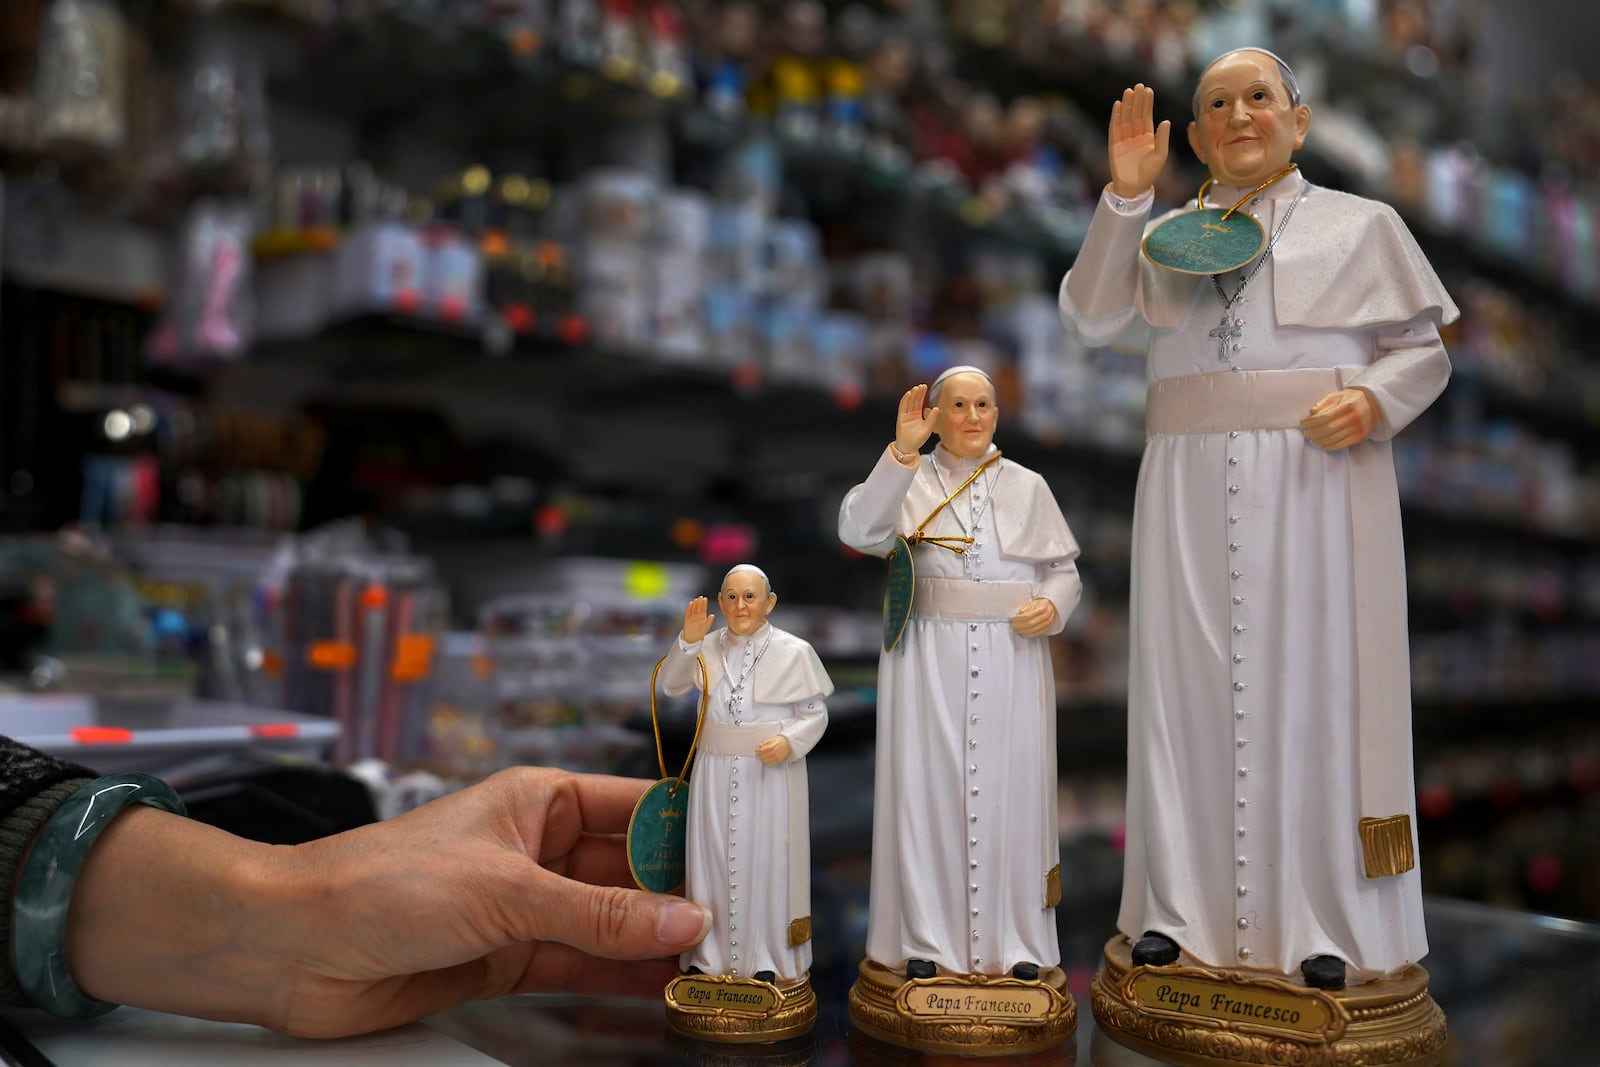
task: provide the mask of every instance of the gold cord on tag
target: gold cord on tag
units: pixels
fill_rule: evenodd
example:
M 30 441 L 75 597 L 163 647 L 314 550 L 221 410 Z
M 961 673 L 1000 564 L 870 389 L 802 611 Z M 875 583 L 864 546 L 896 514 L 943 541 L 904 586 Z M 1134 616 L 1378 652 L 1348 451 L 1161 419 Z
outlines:
M 1225 221 L 1242 206 L 1253 197 L 1262 191 L 1298 169 L 1298 164 L 1290 163 L 1284 168 L 1246 194 L 1224 212 L 1220 221 Z M 1214 177 L 1208 177 L 1202 185 L 1197 195 L 1196 210 L 1205 210 L 1203 201 L 1205 194 L 1215 181 Z
M 701 682 L 701 697 L 695 731 L 682 769 L 676 777 L 675 783 L 668 791 L 668 795 L 674 797 L 685 781 L 690 764 L 693 758 L 704 721 L 709 695 L 708 673 L 702 657 L 696 654 L 696 663 L 699 669 Z M 655 666 L 652 673 L 650 693 L 650 709 L 652 726 L 658 758 L 662 781 L 669 777 L 665 763 L 656 705 L 656 684 L 659 673 L 666 661 L 665 655 Z
M 930 536 L 923 533 L 925 528 L 959 493 L 970 485 L 989 467 L 1001 458 L 1001 452 L 997 449 L 994 455 L 977 467 L 975 471 L 943 500 L 918 526 L 912 534 L 905 539 L 912 546 L 922 543 L 934 544 L 960 554 L 964 554 L 966 545 L 972 544 L 974 540 L 971 536 Z

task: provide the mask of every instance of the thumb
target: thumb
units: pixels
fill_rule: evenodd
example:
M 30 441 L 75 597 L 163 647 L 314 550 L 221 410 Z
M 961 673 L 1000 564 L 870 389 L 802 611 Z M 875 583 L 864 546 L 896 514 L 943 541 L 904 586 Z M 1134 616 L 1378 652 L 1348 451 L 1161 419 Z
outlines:
M 557 892 L 548 900 L 544 939 L 559 941 L 594 956 L 622 960 L 650 959 L 680 952 L 700 942 L 709 930 L 712 914 L 703 906 L 677 897 L 612 886 L 598 886 L 556 877 Z

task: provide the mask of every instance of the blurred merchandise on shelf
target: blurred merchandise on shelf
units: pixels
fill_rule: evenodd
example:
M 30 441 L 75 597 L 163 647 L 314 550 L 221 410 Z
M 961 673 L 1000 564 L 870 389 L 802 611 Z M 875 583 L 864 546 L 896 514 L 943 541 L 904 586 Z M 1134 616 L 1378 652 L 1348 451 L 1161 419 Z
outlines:
M 260 184 L 271 161 L 271 136 L 267 115 L 265 73 L 261 54 L 252 44 L 247 28 L 224 19 L 198 18 L 191 25 L 184 57 L 173 81 L 179 109 L 158 171 L 162 185 L 185 191 L 204 190 L 217 194 L 244 195 Z
M 482 609 L 480 629 L 484 636 L 494 687 L 493 724 L 500 757 L 506 764 L 529 763 L 579 770 L 615 770 L 649 743 L 647 737 L 627 730 L 623 724 L 648 696 L 650 669 L 656 659 L 650 650 L 675 632 L 682 613 L 663 603 L 628 601 L 620 597 L 547 597 L 525 596 L 499 598 Z
M 337 734 L 334 724 L 319 717 L 207 700 L 182 699 L 141 704 L 74 693 L 44 694 L 0 694 L 0 734 L 53 755 L 88 766 L 104 775 L 134 771 L 157 774 L 175 785 L 234 766 L 293 759 L 318 760 Z
M 427 757 L 433 700 L 433 671 L 439 635 L 448 625 L 449 605 L 427 559 L 371 544 L 353 528 L 322 531 L 317 537 L 301 539 L 275 560 L 262 588 L 263 670 L 280 675 L 280 705 L 329 717 L 340 726 L 335 761 L 344 764 L 372 756 L 390 763 L 409 763 Z
M 15 643 L 4 652 L 9 674 L 25 688 L 48 689 L 74 684 L 111 697 L 139 703 L 192 694 L 199 669 L 191 653 L 197 633 L 184 612 L 180 596 L 145 596 L 137 576 L 113 561 L 108 544 L 73 533 L 55 537 L 15 536 L 0 542 L 0 565 L 13 582 L 15 628 L 8 635 Z
M 1472 405 L 1447 398 L 1448 422 L 1432 417 L 1395 441 L 1394 452 L 1402 502 L 1423 506 L 1437 513 L 1492 520 L 1530 534 L 1590 538 L 1600 536 L 1600 467 L 1581 455 L 1570 440 L 1541 436 L 1527 424 L 1505 417 L 1485 417 L 1472 410 Z
M 32 112 L 34 133 L 40 144 L 48 148 L 110 152 L 122 147 L 127 135 L 129 34 L 120 6 L 111 0 L 52 0 L 39 30 Z
M 305 717 L 338 733 L 332 757 L 369 785 L 384 816 L 516 762 L 651 775 L 649 672 L 695 597 L 729 564 L 761 555 L 780 595 L 783 626 L 816 646 L 840 686 L 829 706 L 834 747 L 812 770 L 818 849 L 841 858 L 831 907 L 842 925 L 858 921 L 870 766 L 883 572 L 836 542 L 838 500 L 891 427 L 870 411 L 955 362 L 982 364 L 997 381 L 1005 451 L 1047 476 L 1083 547 L 1084 604 L 1050 645 L 1059 701 L 1062 828 L 1085 871 L 1078 900 L 1110 911 L 1120 862 L 1132 494 L 1144 440 L 1145 362 L 1065 338 L 1055 294 L 1107 178 L 1105 114 L 1125 84 L 1155 84 L 1159 115 L 1184 128 L 1197 71 L 1225 47 L 1264 43 L 1291 62 L 1317 115 L 1303 161 L 1309 180 L 1394 203 L 1464 311 L 1444 337 L 1455 368 L 1449 391 L 1394 444 L 1407 538 L 1420 826 L 1431 891 L 1600 917 L 1593 698 L 1600 692 L 1600 365 L 1591 352 L 1600 309 L 1600 86 L 1552 56 L 1535 78 L 1496 80 L 1505 20 L 1560 36 L 1565 23 L 1479 0 L 1320 0 L 1316 3 L 1070 0 L 967 0 L 882 4 L 733 0 L 17 0 L 0 6 L 0 656 L 7 684 L 46 703 L 92 692 L 98 730 L 119 707 L 245 709 L 267 733 Z M 1202 176 L 1179 136 L 1155 194 L 1163 209 L 1192 198 Z M 667 701 L 662 725 L 679 758 L 693 733 L 693 706 Z
M 248 205 L 201 199 L 193 205 L 180 236 L 176 260 L 179 266 L 170 286 L 166 304 L 147 345 L 151 363 L 180 363 L 193 360 L 239 358 L 252 340 L 254 304 L 250 298 L 252 265 L 248 250 L 252 226 Z
M 1600 829 L 1600 733 L 1587 725 L 1514 746 L 1485 742 L 1457 747 L 1420 767 L 1418 779 L 1419 830 L 1429 854 L 1428 892 L 1485 901 L 1504 907 L 1529 909 L 1556 915 L 1593 916 L 1600 901 L 1600 857 L 1592 846 Z

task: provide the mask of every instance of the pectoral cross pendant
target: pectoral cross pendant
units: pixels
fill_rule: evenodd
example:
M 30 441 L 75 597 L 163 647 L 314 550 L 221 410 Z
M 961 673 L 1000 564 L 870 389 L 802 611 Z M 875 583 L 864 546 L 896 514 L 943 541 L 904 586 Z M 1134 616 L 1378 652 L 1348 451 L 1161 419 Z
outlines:
M 1229 343 L 1242 336 L 1243 320 L 1231 317 L 1225 309 L 1218 326 L 1209 332 L 1208 336 L 1218 339 L 1218 357 L 1221 362 L 1229 362 Z

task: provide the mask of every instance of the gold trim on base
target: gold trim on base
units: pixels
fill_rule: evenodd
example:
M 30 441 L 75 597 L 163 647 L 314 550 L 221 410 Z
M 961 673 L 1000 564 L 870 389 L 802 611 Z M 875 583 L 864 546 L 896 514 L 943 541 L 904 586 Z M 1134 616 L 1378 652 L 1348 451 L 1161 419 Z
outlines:
M 1378 878 L 1399 875 L 1415 867 L 1415 855 L 1410 814 L 1401 813 L 1383 818 L 1363 817 L 1358 821 L 1358 831 L 1362 845 L 1365 874 L 1367 878 Z
M 786 987 L 729 976 L 681 975 L 668 984 L 664 992 L 667 1020 L 673 1029 L 686 1036 L 717 1043 L 755 1043 L 776 1042 L 804 1035 L 812 1029 L 817 1015 L 817 1000 L 806 975 Z M 690 989 L 719 991 L 724 990 L 735 998 L 757 1005 L 749 1010 L 720 1006 L 703 998 L 689 996 Z
M 883 1042 L 907 1048 L 972 1056 L 998 1056 L 1034 1053 L 1060 1045 L 1075 1033 L 1077 1018 L 1076 1004 L 1066 987 L 1066 975 L 1058 966 L 1041 970 L 1039 981 L 1027 982 L 1007 976 L 967 975 L 910 980 L 869 958 L 859 966 L 859 976 L 848 994 L 851 1019 L 862 1032 Z M 907 1008 L 908 994 L 947 987 L 952 994 L 976 991 L 1002 1001 L 1009 990 L 1022 999 L 1045 1004 L 1046 1008 L 1028 1021 L 982 1015 L 937 1017 L 919 1016 Z
M 1092 1011 L 1100 1030 L 1122 1045 L 1161 1060 L 1190 1067 L 1293 1064 L 1297 1067 L 1430 1067 L 1441 1062 L 1447 1034 L 1444 1014 L 1428 993 L 1428 973 L 1416 963 L 1385 979 L 1330 992 L 1308 988 L 1301 982 L 1267 974 L 1185 966 L 1134 967 L 1128 938 L 1118 934 L 1105 945 L 1105 962 L 1092 983 Z M 1184 998 L 1200 992 L 1199 1003 Z

